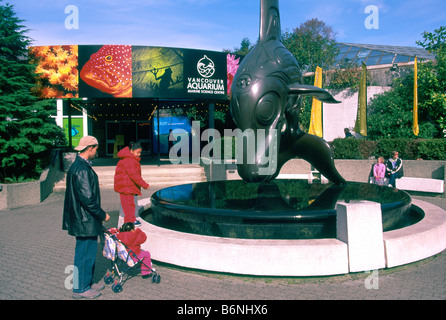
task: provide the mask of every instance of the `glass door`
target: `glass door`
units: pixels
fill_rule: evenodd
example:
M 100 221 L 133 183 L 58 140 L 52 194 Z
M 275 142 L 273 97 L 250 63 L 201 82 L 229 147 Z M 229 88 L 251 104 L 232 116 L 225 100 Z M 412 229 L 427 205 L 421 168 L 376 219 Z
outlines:
M 152 135 L 150 122 L 146 121 L 106 121 L 106 156 L 113 156 L 115 152 L 119 151 L 123 146 L 128 146 L 131 141 L 139 141 L 142 146 L 142 155 L 148 155 L 152 154 L 152 141 L 151 137 Z M 117 146 L 117 150 L 115 150 L 115 143 L 118 136 L 123 136 L 123 145 Z
M 114 145 L 116 140 L 116 136 L 119 135 L 120 131 L 119 129 L 120 125 L 119 122 L 115 121 L 107 121 L 106 124 L 106 155 L 109 156 L 113 156 L 114 152 Z

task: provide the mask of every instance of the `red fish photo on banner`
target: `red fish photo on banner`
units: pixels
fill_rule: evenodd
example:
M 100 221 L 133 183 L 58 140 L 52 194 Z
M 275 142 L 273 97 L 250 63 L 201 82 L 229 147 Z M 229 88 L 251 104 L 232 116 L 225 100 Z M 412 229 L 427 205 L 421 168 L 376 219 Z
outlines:
M 103 97 L 132 98 L 132 46 L 128 45 L 104 45 L 102 46 L 79 46 L 79 67 L 80 71 L 79 88 L 79 97 Z

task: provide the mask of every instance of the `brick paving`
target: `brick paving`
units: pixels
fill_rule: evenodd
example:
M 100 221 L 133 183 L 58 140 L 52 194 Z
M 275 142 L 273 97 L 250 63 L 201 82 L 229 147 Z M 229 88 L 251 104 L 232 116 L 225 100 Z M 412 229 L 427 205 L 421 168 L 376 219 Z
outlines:
M 108 286 L 97 300 L 243 300 L 346 299 L 350 300 L 363 299 L 427 299 L 444 300 L 446 296 L 446 250 L 435 256 L 412 264 L 391 269 L 379 270 L 377 281 L 373 282 L 376 289 L 367 289 L 371 274 L 360 273 L 326 277 L 288 277 L 284 278 L 240 276 L 191 270 L 164 264 L 154 261 L 154 266 L 162 278 L 160 284 L 152 284 L 150 280 L 145 280 L 138 276 L 126 281 L 122 293 L 114 294 Z M 75 240 L 61 229 L 64 192 L 55 192 L 39 205 L 0 211 L 0 300 L 71 300 L 71 291 L 64 287 L 71 272 L 67 267 L 72 266 Z M 109 227 L 116 226 L 119 207 L 119 197 L 111 190 L 101 190 L 103 207 L 113 218 L 105 225 Z M 95 280 L 100 281 L 109 267 L 109 261 L 102 256 L 99 245 L 95 274 Z M 149 197 L 156 189 L 143 192 L 143 197 Z

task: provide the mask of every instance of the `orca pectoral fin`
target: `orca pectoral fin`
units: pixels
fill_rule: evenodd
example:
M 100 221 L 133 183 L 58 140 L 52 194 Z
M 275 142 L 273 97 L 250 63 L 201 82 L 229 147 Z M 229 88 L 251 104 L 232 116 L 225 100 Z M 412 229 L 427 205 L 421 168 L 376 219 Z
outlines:
M 322 102 L 327 103 L 342 103 L 339 101 L 335 100 L 333 96 L 327 91 L 321 88 L 309 85 L 303 85 L 298 83 L 295 83 L 288 85 L 289 90 L 289 94 L 294 94 L 307 96 L 311 96 Z
M 324 176 L 329 180 L 338 185 L 346 184 L 346 181 L 336 169 L 332 150 L 325 140 L 317 136 L 310 134 L 305 134 L 297 139 L 291 146 L 291 150 L 295 157 L 299 157 L 307 161 L 311 164 Z

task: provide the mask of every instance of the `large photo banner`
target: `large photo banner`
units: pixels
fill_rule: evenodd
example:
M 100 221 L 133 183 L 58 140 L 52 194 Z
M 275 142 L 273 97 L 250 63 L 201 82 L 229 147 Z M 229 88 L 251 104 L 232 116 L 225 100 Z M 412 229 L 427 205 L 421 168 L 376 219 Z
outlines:
M 41 98 L 128 98 L 195 99 L 226 100 L 229 94 L 233 78 L 241 61 L 241 57 L 221 52 L 175 48 L 121 45 L 78 45 L 73 46 L 43 46 L 30 48 L 30 61 L 36 65 L 39 79 L 39 87 L 36 91 Z

